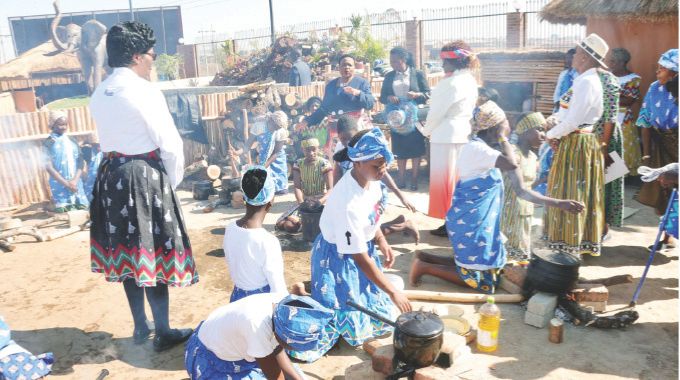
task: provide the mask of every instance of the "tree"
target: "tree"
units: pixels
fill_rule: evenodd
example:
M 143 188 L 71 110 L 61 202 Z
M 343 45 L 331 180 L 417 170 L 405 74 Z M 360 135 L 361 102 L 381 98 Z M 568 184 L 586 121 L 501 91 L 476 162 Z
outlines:
M 382 59 L 386 57 L 387 53 L 387 42 L 376 39 L 371 35 L 370 28 L 370 23 L 367 17 L 363 17 L 359 15 L 353 15 L 350 17 L 351 29 L 349 33 L 344 33 L 340 37 L 340 43 L 346 48 L 351 49 L 358 59 L 362 59 L 370 63 L 374 62 L 377 59 Z
M 165 54 L 160 54 L 155 61 L 155 65 L 158 75 L 164 79 L 170 80 L 174 80 L 179 78 L 179 67 L 183 58 L 178 54 L 173 55 Z

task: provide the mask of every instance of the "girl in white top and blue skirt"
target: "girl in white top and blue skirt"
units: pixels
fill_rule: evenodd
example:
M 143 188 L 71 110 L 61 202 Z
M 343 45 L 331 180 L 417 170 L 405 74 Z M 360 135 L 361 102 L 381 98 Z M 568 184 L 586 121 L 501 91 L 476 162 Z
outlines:
M 354 165 L 349 174 L 343 176 L 330 193 L 320 220 L 320 234 L 314 243 L 311 262 L 312 297 L 323 305 L 335 311 L 334 319 L 327 324 L 317 350 L 303 352 L 291 351 L 290 355 L 298 359 L 310 362 L 316 360 L 323 355 L 342 337 L 352 346 L 358 346 L 367 339 L 390 332 L 390 327 L 348 306 L 347 301 L 351 300 L 389 318 L 393 315 L 393 304 L 404 313 L 412 308 L 405 295 L 394 288 L 384 276 L 376 247 L 384 254 L 387 268 L 391 267 L 394 261 L 393 251 L 380 230 L 380 218 L 384 211 L 387 199 L 385 187 L 379 180 L 386 174 L 387 165 L 394 159 L 379 128 L 358 132 L 350 141 L 347 148 L 340 151 L 333 158 L 337 161 L 352 161 Z
M 263 220 L 272 206 L 276 187 L 273 173 L 262 166 L 255 166 L 247 169 L 240 181 L 246 204 L 246 214 L 240 219 L 229 224 L 225 229 L 223 245 L 225 257 L 234 286 L 230 301 L 233 302 L 251 295 L 261 293 L 287 293 L 283 270 L 283 263 L 281 247 L 277 238 L 262 227 Z

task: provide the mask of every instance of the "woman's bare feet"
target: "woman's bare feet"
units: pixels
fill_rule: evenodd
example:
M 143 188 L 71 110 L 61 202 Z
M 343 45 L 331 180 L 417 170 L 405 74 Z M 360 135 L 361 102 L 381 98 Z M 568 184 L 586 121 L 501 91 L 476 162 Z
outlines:
M 418 286 L 420 282 L 420 278 L 422 275 L 422 261 L 415 257 L 414 257 L 411 264 L 409 272 L 409 282 L 411 286 Z
M 410 236 L 414 237 L 416 245 L 419 243 L 420 235 L 418 229 L 416 228 L 411 220 L 406 220 L 404 223 L 404 234 Z
M 290 293 L 295 295 L 304 296 L 309 296 L 310 294 L 306 291 L 305 286 L 303 282 L 299 282 L 294 284 L 293 284 L 290 289 Z

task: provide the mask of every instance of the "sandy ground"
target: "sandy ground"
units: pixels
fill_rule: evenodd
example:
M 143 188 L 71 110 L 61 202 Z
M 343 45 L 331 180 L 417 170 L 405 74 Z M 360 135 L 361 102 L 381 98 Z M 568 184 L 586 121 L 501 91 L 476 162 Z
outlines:
M 95 379 L 102 369 L 109 369 L 111 379 L 185 379 L 187 375 L 183 368 L 183 348 L 178 347 L 162 354 L 154 354 L 150 342 L 139 347 L 132 344 L 132 320 L 121 285 L 105 282 L 102 276 L 89 271 L 88 232 L 81 232 L 52 242 L 34 243 L 25 239 L 13 253 L 0 253 L 0 312 L 11 326 L 13 339 L 35 353 L 50 351 L 57 357 L 52 377 L 67 379 Z M 599 330 L 566 325 L 564 343 L 559 345 L 548 343 L 547 332 L 524 324 L 522 307 L 515 304 L 500 305 L 503 314 L 499 350 L 492 354 L 475 353 L 470 360 L 471 370 L 460 376 L 467 379 L 501 378 L 506 379 L 568 379 L 583 378 L 604 379 L 619 378 L 678 379 L 678 252 L 667 252 L 656 255 L 637 306 L 641 318 L 626 330 Z M 175 327 L 194 327 L 215 308 L 227 302 L 232 288 L 221 248 L 224 224 L 240 216 L 241 211 L 222 207 L 207 215 L 193 209 L 196 204 L 187 192 L 180 192 L 200 277 L 199 283 L 192 287 L 171 290 L 171 324 Z M 600 258 L 587 258 L 581 273 L 582 277 L 593 278 L 624 274 L 634 275 L 635 283 L 610 287 L 609 311 L 627 306 L 648 257 L 647 246 L 653 241 L 656 231 L 656 218 L 651 210 L 629 199 L 635 189 L 628 188 L 627 204 L 641 210 L 626 220 L 626 227 L 615 229 Z M 363 352 L 342 344 L 316 363 L 300 365 L 310 379 L 342 379 L 345 367 L 368 358 Z M 310 268 L 310 253 L 302 245 L 283 237 L 287 283 L 308 279 Z M 424 233 L 419 249 L 445 254 L 449 253 L 448 240 L 431 236 L 425 231 L 439 225 L 438 221 L 418 213 L 410 215 Z M 406 278 L 414 247 L 410 238 L 392 235 L 389 239 L 399 253 L 394 272 Z M 293 203 L 293 195 L 277 198 L 273 211 L 265 221 L 271 231 L 276 217 Z M 466 290 L 426 277 L 419 289 L 462 291 Z M 421 184 L 421 192 L 407 193 L 422 211 L 427 203 L 426 184 Z M 476 305 L 462 305 L 470 322 L 476 326 Z M 390 206 L 384 220 L 406 212 L 402 207 Z

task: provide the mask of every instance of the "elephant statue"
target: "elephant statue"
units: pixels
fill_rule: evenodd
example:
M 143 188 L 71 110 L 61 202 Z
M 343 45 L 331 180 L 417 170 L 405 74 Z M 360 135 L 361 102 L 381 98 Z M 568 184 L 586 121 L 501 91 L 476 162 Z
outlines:
M 86 22 L 81 26 L 71 23 L 65 26 L 59 26 L 62 17 L 58 1 L 59 0 L 55 0 L 53 4 L 56 14 L 51 24 L 51 38 L 54 45 L 59 51 L 69 53 L 76 53 L 90 94 L 102 80 L 102 68 L 108 73 L 111 71 L 108 62 L 106 48 L 106 39 L 107 29 L 105 25 L 98 21 L 93 19 Z

